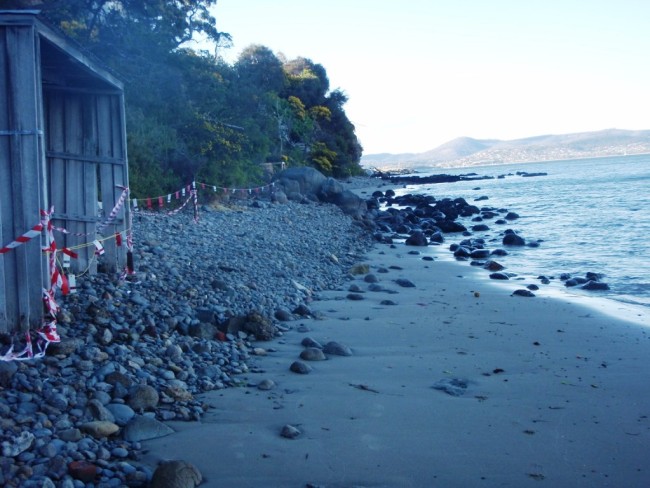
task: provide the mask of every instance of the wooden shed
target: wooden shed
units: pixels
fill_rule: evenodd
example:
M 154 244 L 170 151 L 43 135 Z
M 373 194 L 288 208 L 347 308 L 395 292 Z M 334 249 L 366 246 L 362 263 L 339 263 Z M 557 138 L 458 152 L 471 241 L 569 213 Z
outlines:
M 39 20 L 37 11 L 0 11 L 0 246 L 5 246 L 41 223 L 41 212 L 52 210 L 53 235 L 58 249 L 69 248 L 78 256 L 70 261 L 69 274 L 95 272 L 97 265 L 96 241 L 102 244 L 104 252 L 100 259 L 107 270 L 116 272 L 125 265 L 126 251 L 121 237 L 126 233 L 128 221 L 128 198 L 124 201 L 128 180 L 123 84 L 107 69 L 62 34 Z M 47 233 L 43 232 L 0 256 L 0 332 L 13 332 L 39 327 L 44 318 L 43 289 L 49 289 L 48 255 L 41 249 L 48 244 Z

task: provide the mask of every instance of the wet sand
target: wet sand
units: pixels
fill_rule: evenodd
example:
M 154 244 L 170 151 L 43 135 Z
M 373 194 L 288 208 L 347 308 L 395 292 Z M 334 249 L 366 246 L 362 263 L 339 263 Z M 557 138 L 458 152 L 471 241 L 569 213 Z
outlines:
M 518 287 L 493 284 L 479 270 L 442 259 L 426 261 L 409 253 L 409 247 L 379 245 L 364 258 L 383 291 L 369 291 L 371 285 L 359 274 L 352 283 L 363 291 L 361 300 L 349 300 L 347 289 L 320 293 L 309 308 L 323 317 L 289 322 L 290 329 L 277 341 L 255 344 L 268 350 L 253 363 L 254 371 L 242 376 L 243 387 L 210 392 L 202 397 L 212 407 L 200 423 L 170 423 L 177 433 L 143 443 L 146 462 L 153 464 L 162 459 L 181 459 L 196 465 L 204 476 L 203 486 L 252 487 L 381 487 L 554 486 L 593 487 L 650 486 L 647 450 L 650 446 L 650 328 L 650 318 L 644 309 L 618 313 L 615 305 L 606 312 L 561 298 L 544 296 L 543 289 L 533 299 L 509 295 Z M 296 374 L 288 369 L 299 357 L 305 336 L 324 344 L 333 340 L 351 347 L 353 356 L 330 356 L 324 361 L 304 361 L 314 369 L 308 374 Z M 292 440 L 280 435 L 285 424 L 296 427 L 301 433 Z M 256 388 L 265 379 L 277 385 L 267 392 Z M 409 279 L 415 287 L 400 287 L 397 279 Z

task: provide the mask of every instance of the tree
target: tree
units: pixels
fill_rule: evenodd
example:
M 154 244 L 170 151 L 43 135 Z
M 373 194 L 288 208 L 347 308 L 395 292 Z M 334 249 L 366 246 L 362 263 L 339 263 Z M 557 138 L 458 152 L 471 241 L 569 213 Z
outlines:
M 42 18 L 80 42 L 90 55 L 95 55 L 125 83 L 128 151 L 131 171 L 131 189 L 140 196 L 165 194 L 196 178 L 225 187 L 259 181 L 261 177 L 261 163 L 279 158 L 294 165 L 310 164 L 329 174 L 345 176 L 357 171 L 361 148 L 342 107 L 348 99 L 339 91 L 330 91 L 328 78 L 324 67 L 306 58 L 287 60 L 262 45 L 252 45 L 245 49 L 232 66 L 206 51 L 195 52 L 183 44 L 198 33 L 222 46 L 231 40 L 231 35 L 217 31 L 210 9 L 218 0 L 6 0 L 14 8 L 41 8 Z

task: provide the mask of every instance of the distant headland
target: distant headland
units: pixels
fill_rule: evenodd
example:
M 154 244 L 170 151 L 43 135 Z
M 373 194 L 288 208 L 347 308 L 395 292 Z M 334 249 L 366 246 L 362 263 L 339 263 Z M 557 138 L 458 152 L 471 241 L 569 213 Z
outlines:
M 505 164 L 523 162 L 532 162 L 618 156 L 650 153 L 650 130 L 636 131 L 613 129 L 599 131 L 558 135 L 544 135 L 507 141 L 501 140 L 482 140 L 465 137 L 457 138 L 429 151 L 418 153 L 390 154 L 386 153 L 363 155 L 360 162 L 363 167 L 380 169 L 384 171 L 401 170 L 411 170 L 423 167 L 438 167 L 442 168 Z

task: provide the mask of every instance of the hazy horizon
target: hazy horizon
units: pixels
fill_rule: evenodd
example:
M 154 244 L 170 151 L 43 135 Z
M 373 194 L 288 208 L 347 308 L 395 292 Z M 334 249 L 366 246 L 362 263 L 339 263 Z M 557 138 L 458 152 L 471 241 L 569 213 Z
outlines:
M 387 0 L 308 2 L 297 0 L 220 0 L 213 11 L 219 30 L 232 34 L 234 47 L 219 52 L 228 63 L 250 44 L 261 44 L 288 58 L 306 57 L 326 68 L 332 89 L 340 88 L 350 97 L 345 109 L 367 154 L 423 152 L 459 137 L 510 140 L 542 134 L 560 134 L 595 131 L 613 127 L 634 130 L 646 129 L 650 103 L 646 88 L 650 85 L 650 64 L 642 62 L 650 48 L 647 21 L 650 16 L 650 2 L 638 0 L 604 1 L 560 0 L 532 3 L 510 0 L 450 2 L 439 0 L 413 0 L 401 4 Z

